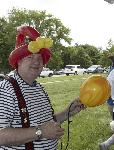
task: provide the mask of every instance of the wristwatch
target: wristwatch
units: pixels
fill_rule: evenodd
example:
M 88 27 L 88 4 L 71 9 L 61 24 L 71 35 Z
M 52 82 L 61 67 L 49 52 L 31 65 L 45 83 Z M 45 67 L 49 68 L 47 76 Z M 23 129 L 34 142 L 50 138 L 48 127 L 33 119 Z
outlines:
M 40 138 L 41 140 L 42 135 L 42 131 L 40 127 L 38 127 L 40 126 L 36 127 L 36 134 L 39 140 Z

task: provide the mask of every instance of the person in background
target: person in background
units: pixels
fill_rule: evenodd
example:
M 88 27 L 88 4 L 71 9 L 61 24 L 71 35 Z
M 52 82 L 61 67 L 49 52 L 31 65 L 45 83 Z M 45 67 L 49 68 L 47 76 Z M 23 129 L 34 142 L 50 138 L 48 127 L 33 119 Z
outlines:
M 24 104 L 21 97 L 20 101 L 23 103 L 19 103 L 16 95 L 17 89 L 16 93 L 13 86 L 7 78 L 0 82 L 0 150 L 19 150 L 23 149 L 30 150 L 56 150 L 58 146 L 58 141 L 64 134 L 64 129 L 60 126 L 64 121 L 68 119 L 68 114 L 70 111 L 70 116 L 72 116 L 86 108 L 80 101 L 78 97 L 63 111 L 55 114 L 50 102 L 49 96 L 42 85 L 35 80 L 40 74 L 42 70 L 44 65 L 48 63 L 51 57 L 51 52 L 48 48 L 52 45 L 52 41 L 49 39 L 40 37 L 40 33 L 35 29 L 29 26 L 21 26 L 17 28 L 17 32 L 16 45 L 14 50 L 10 54 L 8 59 L 10 64 L 15 70 L 8 74 L 11 78 L 16 81 L 20 88 L 22 94 L 24 98 Z M 28 37 L 31 39 L 31 42 L 27 43 Z
M 108 109 L 110 113 L 112 120 L 113 120 L 114 120 L 114 54 L 112 54 L 114 53 L 110 54 L 108 58 L 112 61 L 112 66 L 109 71 L 107 79 L 109 82 L 111 86 L 111 95 L 109 99 L 107 101 Z M 114 144 L 114 133 L 111 137 L 99 145 L 100 149 L 101 150 L 108 150 L 110 146 Z M 114 121 L 112 121 L 111 125 L 113 122 Z M 113 128 L 112 126 L 111 128 Z

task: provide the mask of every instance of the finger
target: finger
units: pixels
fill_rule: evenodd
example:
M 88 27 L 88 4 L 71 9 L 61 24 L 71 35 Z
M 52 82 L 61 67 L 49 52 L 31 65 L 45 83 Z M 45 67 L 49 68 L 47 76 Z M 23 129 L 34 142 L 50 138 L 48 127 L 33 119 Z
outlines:
M 57 132 L 64 132 L 66 130 L 63 128 L 59 128 L 58 127 Z
M 63 130 L 62 132 L 57 132 L 56 137 L 60 137 L 64 135 L 64 134 Z
M 83 109 L 88 108 L 83 104 L 82 103 L 80 107 Z

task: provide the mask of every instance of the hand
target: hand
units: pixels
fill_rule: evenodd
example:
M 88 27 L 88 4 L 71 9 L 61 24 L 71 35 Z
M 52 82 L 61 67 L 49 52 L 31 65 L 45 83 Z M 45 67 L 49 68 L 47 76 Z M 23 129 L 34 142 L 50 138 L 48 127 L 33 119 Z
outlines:
M 84 109 L 87 107 L 83 105 L 80 101 L 79 97 L 78 97 L 72 102 L 71 102 L 70 106 L 67 108 L 70 114 L 70 116 L 72 116 Z
M 42 137 L 48 139 L 57 139 L 61 138 L 62 135 L 63 137 L 64 133 L 64 129 L 60 127 L 61 126 L 57 123 L 53 121 L 48 121 L 50 122 L 47 122 L 41 125 L 42 133 Z

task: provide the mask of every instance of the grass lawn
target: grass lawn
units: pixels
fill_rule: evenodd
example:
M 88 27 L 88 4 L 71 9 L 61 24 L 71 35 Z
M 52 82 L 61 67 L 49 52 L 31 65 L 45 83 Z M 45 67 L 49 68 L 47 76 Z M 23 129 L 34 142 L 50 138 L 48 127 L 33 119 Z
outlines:
M 71 118 L 72 122 L 70 125 L 70 139 L 69 143 L 68 150 L 99 150 L 98 146 L 98 142 L 99 143 L 105 140 L 109 137 L 111 136 L 112 132 L 109 125 L 111 118 L 108 111 L 107 106 L 108 105 L 104 104 L 103 105 L 91 108 L 87 108 L 87 109 L 82 111 L 75 116 Z M 55 112 L 62 111 L 75 97 L 79 95 L 79 91 L 80 87 L 83 82 L 89 75 L 79 75 L 77 76 L 66 76 L 46 78 L 39 78 L 38 81 L 39 82 L 44 86 L 48 93 L 51 100 L 52 105 L 55 110 Z M 67 121 L 62 124 L 62 127 L 66 128 L 65 129 L 65 133 L 64 137 L 59 141 L 61 142 L 62 140 L 63 146 L 63 150 L 64 150 L 66 145 L 67 139 Z M 114 146 L 111 148 L 114 149 Z

